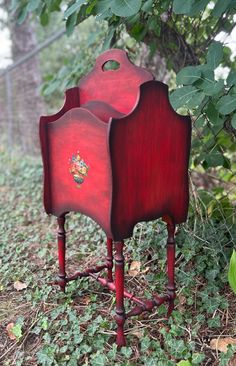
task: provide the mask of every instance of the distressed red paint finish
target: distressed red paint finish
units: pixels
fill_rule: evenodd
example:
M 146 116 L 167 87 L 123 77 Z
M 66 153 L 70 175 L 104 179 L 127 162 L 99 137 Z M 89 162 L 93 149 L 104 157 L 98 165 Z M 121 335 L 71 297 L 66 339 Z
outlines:
M 175 252 L 175 243 L 174 239 L 175 225 L 186 220 L 188 207 L 188 164 L 191 134 L 191 122 L 189 117 L 178 115 L 171 107 L 168 97 L 168 89 L 166 85 L 153 79 L 151 73 L 132 64 L 124 51 L 114 49 L 106 52 L 98 57 L 94 69 L 82 79 L 78 87 L 67 90 L 65 104 L 56 115 L 40 117 L 40 136 L 44 168 L 44 204 L 46 212 L 58 217 L 59 284 L 63 291 L 67 282 L 78 277 L 89 276 L 96 278 L 100 283 L 116 293 L 117 344 L 121 346 L 125 344 L 124 323 L 127 316 L 137 315 L 144 311 L 151 311 L 153 307 L 167 301 L 169 303 L 168 316 L 173 311 L 175 294 L 174 272 Z M 155 294 L 153 300 L 141 300 L 124 290 L 124 271 L 123 240 L 131 236 L 136 223 L 155 219 L 160 217 L 166 222 L 168 231 L 167 248 L 167 272 L 168 278 L 167 295 L 159 297 Z M 89 269 L 67 277 L 65 270 L 65 240 L 66 236 L 64 228 L 65 214 L 71 211 L 80 212 L 91 217 L 100 225 L 107 235 L 107 257 L 104 265 Z M 126 315 L 124 307 L 124 297 L 128 297 L 138 304 Z M 104 66 L 108 60 L 114 60 L 120 63 L 118 70 L 105 71 Z M 113 243 L 116 247 L 115 262 L 115 281 L 112 274 L 113 260 Z M 94 274 L 107 268 L 107 280 Z

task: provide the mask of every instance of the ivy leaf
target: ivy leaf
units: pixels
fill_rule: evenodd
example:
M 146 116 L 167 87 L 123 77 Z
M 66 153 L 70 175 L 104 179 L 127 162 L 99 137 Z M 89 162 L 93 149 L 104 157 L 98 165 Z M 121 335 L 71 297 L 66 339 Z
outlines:
M 188 66 L 184 68 L 177 74 L 176 79 L 176 81 L 179 86 L 181 84 L 186 85 L 192 84 L 196 81 L 201 77 L 201 71 L 197 68 L 193 66 Z
M 98 351 L 96 354 L 92 356 L 92 365 L 95 366 L 105 366 L 107 363 L 107 358 L 104 354 L 100 354 Z
M 133 352 L 131 347 L 122 347 L 121 352 L 126 358 L 130 358 L 131 357 L 132 353 Z
M 228 280 L 231 288 L 236 295 L 236 252 L 234 249 L 233 252 L 231 256 L 229 267 L 228 276 Z
M 76 2 L 67 8 L 64 14 L 64 17 L 67 18 L 72 14 L 75 12 L 79 11 L 82 5 L 87 3 L 87 1 L 83 0 L 77 0 Z
M 207 55 L 207 64 L 214 69 L 219 65 L 223 57 L 223 46 L 221 42 L 213 41 L 215 42 L 212 42 L 208 50 Z
M 178 362 L 176 366 L 192 366 L 192 364 L 187 360 L 180 360 L 182 361 Z
M 234 95 L 226 95 L 221 98 L 217 104 L 218 109 L 221 114 L 226 115 L 232 112 L 236 109 L 236 96 Z
M 114 14 L 121 17 L 128 17 L 133 15 L 137 13 L 140 9 L 142 4 L 142 0 L 113 0 L 111 4 L 111 9 Z
M 202 100 L 204 96 L 203 93 L 199 92 L 195 87 L 191 86 L 184 86 L 184 87 L 176 89 L 170 96 L 170 101 L 174 109 L 176 109 L 185 105 L 188 105 L 191 109 L 193 106 L 193 104 L 195 104 L 194 106 L 198 105 Z M 194 98 L 197 98 L 195 102 Z

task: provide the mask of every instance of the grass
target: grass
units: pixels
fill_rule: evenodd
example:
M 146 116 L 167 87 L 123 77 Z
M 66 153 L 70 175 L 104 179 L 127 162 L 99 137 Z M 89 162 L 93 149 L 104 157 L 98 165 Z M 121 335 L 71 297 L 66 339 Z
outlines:
M 89 279 L 82 279 L 69 283 L 66 295 L 50 284 L 57 272 L 56 221 L 54 217 L 47 217 L 42 206 L 42 168 L 40 159 L 25 157 L 15 150 L 11 155 L 1 146 L 0 201 L 1 212 L 0 265 L 0 365 L 6 366 L 55 365 L 87 365 L 98 366 L 109 365 L 132 366 L 137 365 L 154 366 L 227 365 L 235 350 L 230 346 L 225 354 L 210 348 L 210 339 L 236 336 L 235 310 L 236 298 L 228 287 L 227 278 L 227 271 L 236 231 L 235 223 L 215 203 L 212 215 L 212 200 L 205 199 L 207 192 L 200 192 L 191 204 L 188 223 L 178 228 L 177 239 L 178 244 L 176 277 L 178 289 L 175 309 L 170 319 L 166 320 L 166 307 L 162 306 L 151 314 L 144 314 L 126 321 L 127 346 L 119 350 L 115 347 L 114 295 L 101 288 L 98 283 Z M 126 263 L 126 287 L 137 295 L 149 297 L 153 291 L 159 293 L 165 289 L 166 230 L 162 222 L 156 221 L 147 224 L 141 223 L 136 226 L 133 238 L 126 241 L 125 251 Z M 105 252 L 105 236 L 93 221 L 78 214 L 69 214 L 67 222 L 68 244 L 67 256 L 68 272 L 72 274 L 75 270 L 100 261 L 101 253 Z M 133 260 L 142 262 L 140 271 L 134 278 L 128 274 L 129 267 Z M 13 287 L 17 280 L 28 286 L 19 292 Z M 9 323 L 14 323 L 12 332 L 15 339 L 10 339 L 6 328 Z M 126 300 L 126 307 L 130 309 L 130 303 Z

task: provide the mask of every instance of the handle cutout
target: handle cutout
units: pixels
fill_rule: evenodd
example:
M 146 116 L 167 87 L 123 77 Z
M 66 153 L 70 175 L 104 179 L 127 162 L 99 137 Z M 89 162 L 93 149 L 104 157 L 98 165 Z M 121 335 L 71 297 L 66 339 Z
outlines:
M 102 66 L 102 69 L 105 73 L 105 71 L 114 70 L 118 70 L 120 67 L 120 63 L 114 60 L 110 60 L 106 61 Z

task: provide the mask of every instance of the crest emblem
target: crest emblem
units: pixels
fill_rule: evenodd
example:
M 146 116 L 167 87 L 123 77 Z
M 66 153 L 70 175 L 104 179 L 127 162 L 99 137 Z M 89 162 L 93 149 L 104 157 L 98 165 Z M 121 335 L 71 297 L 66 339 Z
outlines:
M 73 155 L 69 162 L 70 164 L 69 171 L 73 176 L 74 181 L 77 183 L 77 187 L 80 188 L 81 185 L 84 181 L 88 173 L 89 167 L 81 157 L 79 153 L 79 151 L 77 151 L 77 153 Z

